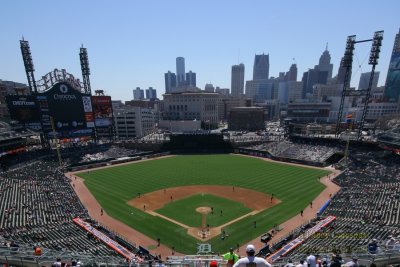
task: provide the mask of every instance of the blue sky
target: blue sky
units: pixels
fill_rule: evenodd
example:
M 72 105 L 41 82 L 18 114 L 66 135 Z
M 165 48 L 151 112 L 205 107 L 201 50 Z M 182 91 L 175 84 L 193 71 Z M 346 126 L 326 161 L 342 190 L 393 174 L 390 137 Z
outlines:
M 76 77 L 81 77 L 79 58 L 79 47 L 83 44 L 88 50 L 91 73 L 92 90 L 102 89 L 114 99 L 131 100 L 134 87 L 156 88 L 159 96 L 164 92 L 164 73 L 170 70 L 175 72 L 175 58 L 179 56 L 185 57 L 187 71 L 191 70 L 197 73 L 197 86 L 203 88 L 207 82 L 223 88 L 230 88 L 231 66 L 240 62 L 245 64 L 245 80 L 251 80 L 254 55 L 262 52 L 270 54 L 270 76 L 277 76 L 279 72 L 286 71 L 294 61 L 298 66 L 298 81 L 302 78 L 302 73 L 317 64 L 327 42 L 335 69 L 332 74 L 336 75 L 340 59 L 343 55 L 347 36 L 355 34 L 359 40 L 372 38 L 374 31 L 385 30 L 381 56 L 377 70 L 381 72 L 379 84 L 384 85 L 395 34 L 399 32 L 400 22 L 399 15 L 400 1 L 340 0 L 334 1 L 312 0 L 248 1 L 238 0 L 164 1 L 160 0 L 132 1 L 73 0 L 67 1 L 45 1 L 1 0 L 0 30 L 2 38 L 0 44 L 0 79 L 27 83 L 18 41 L 23 37 L 30 42 L 37 80 L 55 68 L 64 68 Z M 371 70 L 368 61 L 370 43 L 357 45 L 354 60 L 352 84 L 358 85 L 359 73 Z

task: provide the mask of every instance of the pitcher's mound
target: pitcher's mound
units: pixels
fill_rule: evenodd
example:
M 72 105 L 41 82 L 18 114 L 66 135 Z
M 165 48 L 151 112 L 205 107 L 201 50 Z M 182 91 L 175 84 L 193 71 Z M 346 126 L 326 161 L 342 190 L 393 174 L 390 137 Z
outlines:
M 203 214 L 207 214 L 211 212 L 211 208 L 209 207 L 198 207 L 197 209 L 196 207 L 196 212 Z

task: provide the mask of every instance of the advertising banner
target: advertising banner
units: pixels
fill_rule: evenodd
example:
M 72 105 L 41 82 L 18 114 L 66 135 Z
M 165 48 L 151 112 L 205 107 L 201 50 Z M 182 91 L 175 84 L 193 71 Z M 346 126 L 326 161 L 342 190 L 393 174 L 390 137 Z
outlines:
M 34 96 L 30 95 L 26 96 L 18 95 L 6 95 L 6 101 L 10 115 L 11 119 L 17 121 L 22 124 L 26 127 L 35 130 L 41 130 L 40 118 L 40 114 L 39 107 Z

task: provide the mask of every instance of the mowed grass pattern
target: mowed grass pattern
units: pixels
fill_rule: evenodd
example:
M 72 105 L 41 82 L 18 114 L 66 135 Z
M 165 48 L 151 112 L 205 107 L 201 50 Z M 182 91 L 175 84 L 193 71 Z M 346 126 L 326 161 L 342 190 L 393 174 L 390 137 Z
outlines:
M 216 238 L 209 240 L 214 252 L 224 252 L 230 247 L 234 247 L 238 244 L 243 244 L 259 236 L 272 228 L 275 224 L 279 224 L 299 213 L 303 209 L 325 188 L 317 179 L 328 174 L 328 171 L 269 162 L 260 159 L 234 155 L 222 155 L 184 155 L 142 162 L 82 173 L 78 175 L 85 179 L 85 184 L 108 214 L 154 239 L 160 238 L 162 243 L 183 253 L 190 254 L 197 252 L 197 245 L 200 241 L 186 234 L 186 230 L 161 218 L 150 215 L 128 205 L 127 202 L 139 193 L 143 194 L 160 189 L 188 185 L 223 185 L 243 187 L 274 195 L 283 202 L 256 215 L 247 217 L 230 225 L 224 229 L 229 236 L 224 240 Z M 257 221 L 257 228 L 253 227 L 253 221 Z
M 237 202 L 210 194 L 198 194 L 167 204 L 162 208 L 155 211 L 159 213 L 191 227 L 201 227 L 202 215 L 198 212 L 196 212 L 196 208 L 201 207 L 213 207 L 213 214 L 209 213 L 206 219 L 207 224 L 211 227 L 219 226 L 252 211 L 252 210 Z

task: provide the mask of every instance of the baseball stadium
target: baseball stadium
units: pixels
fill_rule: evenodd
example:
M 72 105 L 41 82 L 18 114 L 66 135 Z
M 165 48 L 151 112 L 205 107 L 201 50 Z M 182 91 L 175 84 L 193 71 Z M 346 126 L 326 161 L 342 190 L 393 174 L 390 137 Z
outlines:
M 274 129 L 248 133 L 221 129 L 204 129 L 190 132 L 154 131 L 139 138 L 119 139 L 114 130 L 111 97 L 101 94 L 93 96 L 90 87 L 88 58 L 86 48 L 80 48 L 80 54 L 83 83 L 65 70 L 52 70 L 38 81 L 34 80 L 32 59 L 28 42 L 22 39 L 21 48 L 31 92 L 28 96 L 17 94 L 5 97 L 10 117 L 19 123 L 0 123 L 0 263 L 9 266 L 137 266 L 206 267 L 212 262 L 222 267 L 227 265 L 227 260 L 222 256 L 230 250 L 242 257 L 246 255 L 246 248 L 250 243 L 256 247 L 256 255 L 265 259 L 273 266 L 282 266 L 288 262 L 297 264 L 313 253 L 323 267 L 340 258 L 340 263 L 357 260 L 359 266 L 388 266 L 400 263 L 400 166 L 398 132 L 387 128 L 373 140 L 344 140 L 331 135 L 311 136 L 290 133 L 289 129 L 300 126 L 276 122 Z

